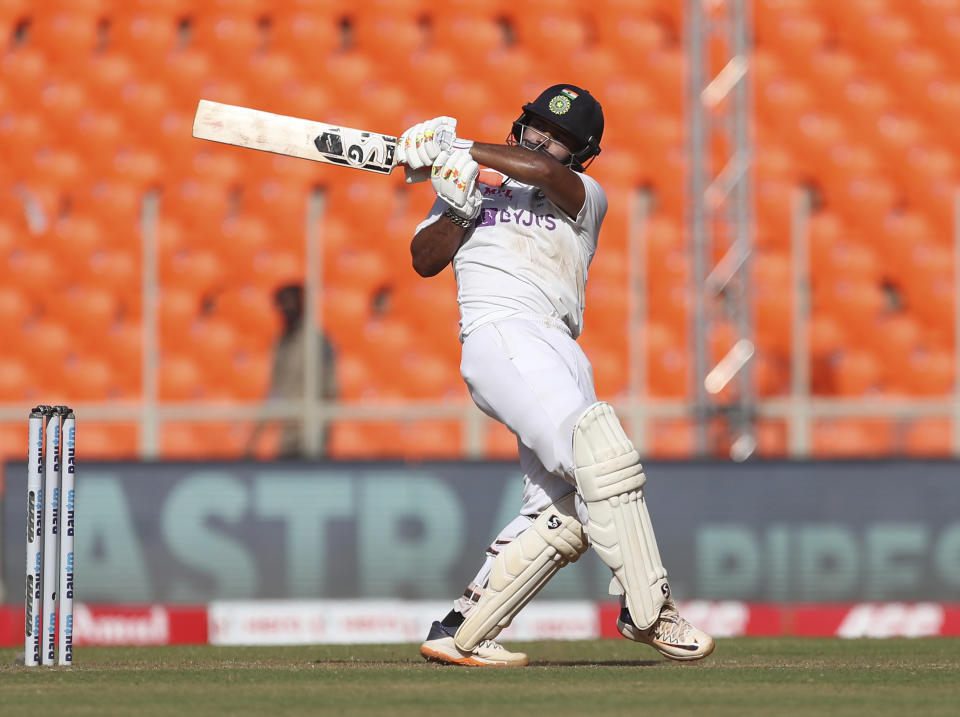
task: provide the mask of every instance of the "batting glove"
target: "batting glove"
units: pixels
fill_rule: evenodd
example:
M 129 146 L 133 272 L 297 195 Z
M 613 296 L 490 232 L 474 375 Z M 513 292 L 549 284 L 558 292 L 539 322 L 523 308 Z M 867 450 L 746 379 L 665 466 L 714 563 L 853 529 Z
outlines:
M 450 117 L 442 116 L 415 125 L 404 132 L 399 138 L 397 148 L 397 163 L 406 165 L 409 171 L 431 166 L 442 151 L 449 150 L 456 137 L 457 120 Z
M 477 185 L 479 166 L 472 158 L 468 150 L 442 151 L 432 166 L 431 177 L 432 186 L 439 197 L 450 205 L 454 213 L 465 219 L 474 219 L 479 215 L 482 201 L 482 194 Z

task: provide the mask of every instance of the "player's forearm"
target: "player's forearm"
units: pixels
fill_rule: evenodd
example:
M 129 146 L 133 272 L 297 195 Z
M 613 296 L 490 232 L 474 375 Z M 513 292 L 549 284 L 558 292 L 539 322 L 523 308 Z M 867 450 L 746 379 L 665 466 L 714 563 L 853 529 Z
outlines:
M 450 263 L 460 246 L 467 230 L 458 226 L 441 215 L 438 220 L 419 231 L 415 236 L 411 244 L 411 253 L 413 266 L 419 275 L 426 277 L 434 276 Z
M 516 146 L 475 142 L 470 149 L 471 155 L 479 164 L 501 172 L 523 183 L 543 188 L 555 181 L 557 177 L 570 171 L 559 162 L 543 153 Z
M 537 187 L 542 190 L 547 197 L 571 217 L 576 217 L 583 205 L 585 198 L 584 184 L 574 171 L 544 152 L 530 150 L 519 146 L 474 143 L 471 148 L 471 156 L 480 164 L 499 171 L 520 182 Z

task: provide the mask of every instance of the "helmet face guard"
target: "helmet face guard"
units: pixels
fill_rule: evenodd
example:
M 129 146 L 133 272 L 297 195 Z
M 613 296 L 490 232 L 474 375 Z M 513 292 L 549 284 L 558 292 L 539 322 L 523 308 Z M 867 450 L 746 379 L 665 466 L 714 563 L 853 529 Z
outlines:
M 571 85 L 553 85 L 543 92 L 532 102 L 523 105 L 523 114 L 514 122 L 511 136 L 518 145 L 522 139 L 525 127 L 529 124 L 531 117 L 537 117 L 560 128 L 580 142 L 580 147 L 571 148 L 570 157 L 566 164 L 577 171 L 584 171 L 594 157 L 600 153 L 600 143 L 604 126 L 602 108 L 587 90 Z

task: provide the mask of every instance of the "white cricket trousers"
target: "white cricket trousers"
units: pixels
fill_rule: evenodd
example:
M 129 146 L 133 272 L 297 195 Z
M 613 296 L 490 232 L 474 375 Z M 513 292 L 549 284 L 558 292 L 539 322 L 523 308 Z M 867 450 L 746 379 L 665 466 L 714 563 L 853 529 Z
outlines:
M 462 348 L 461 373 L 477 406 L 485 413 L 510 428 L 518 436 L 518 449 L 524 483 L 520 514 L 502 529 L 487 549 L 484 563 L 461 597 L 454 601 L 454 610 L 466 616 L 475 605 L 485 587 L 495 556 L 532 524 L 536 517 L 552 503 L 575 490 L 573 455 L 573 429 L 577 419 L 596 399 L 591 366 L 579 345 L 563 330 L 543 321 L 514 318 L 485 324 L 469 334 L 464 340 Z M 586 521 L 586 505 L 578 497 L 577 508 L 581 521 Z
M 465 338 L 462 348 L 461 373 L 477 406 L 485 413 L 504 424 L 517 435 L 520 463 L 525 477 L 521 515 L 535 517 L 552 503 L 575 489 L 573 454 L 573 429 L 578 418 L 596 399 L 591 365 L 579 345 L 566 332 L 543 321 L 513 318 L 484 324 Z

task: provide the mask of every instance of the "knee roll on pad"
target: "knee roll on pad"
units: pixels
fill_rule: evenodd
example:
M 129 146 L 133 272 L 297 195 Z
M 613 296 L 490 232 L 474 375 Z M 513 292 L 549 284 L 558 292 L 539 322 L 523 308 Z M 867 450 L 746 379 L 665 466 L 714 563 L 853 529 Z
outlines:
M 586 504 L 589 517 L 587 531 L 591 543 L 601 559 L 609 566 L 625 592 L 627 604 L 634 622 L 641 629 L 648 627 L 658 618 L 661 606 L 670 596 L 667 574 L 662 564 L 642 490 L 645 480 L 638 454 L 623 429 L 612 407 L 603 401 L 589 407 L 581 416 L 574 429 L 573 448 L 576 480 L 580 494 Z
M 586 551 L 588 543 L 575 509 L 575 494 L 571 493 L 547 508 L 532 524 L 500 552 L 493 563 L 487 584 L 478 603 L 470 612 L 455 634 L 455 643 L 460 650 L 471 651 L 483 640 L 492 639 L 511 623 L 514 617 L 564 565 L 575 561 Z

